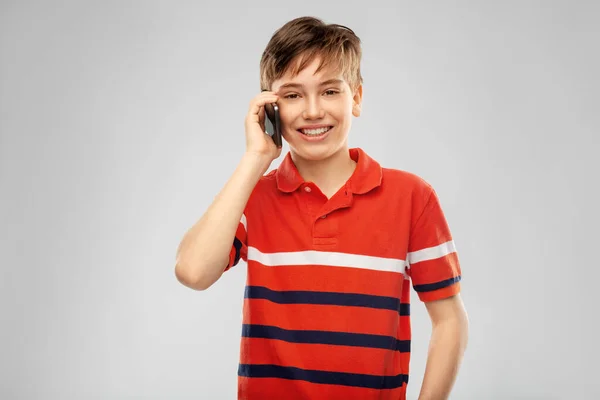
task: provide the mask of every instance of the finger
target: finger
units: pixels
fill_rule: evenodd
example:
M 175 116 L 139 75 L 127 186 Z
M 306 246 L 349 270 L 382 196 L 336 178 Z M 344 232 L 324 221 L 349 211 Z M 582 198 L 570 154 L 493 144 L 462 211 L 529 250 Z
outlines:
M 262 107 L 267 103 L 271 102 L 272 103 L 276 102 L 278 100 L 278 96 L 273 94 L 264 94 L 267 92 L 265 92 L 255 98 L 250 104 L 249 112 L 252 114 L 258 114 L 261 108 Z
M 257 97 L 251 106 L 251 110 L 252 112 L 257 114 L 264 105 L 268 103 L 273 103 L 277 102 L 278 98 L 278 96 L 274 95 L 269 95 L 265 96 Z
M 265 111 L 264 106 L 261 106 L 258 113 L 258 120 L 262 130 L 265 131 Z

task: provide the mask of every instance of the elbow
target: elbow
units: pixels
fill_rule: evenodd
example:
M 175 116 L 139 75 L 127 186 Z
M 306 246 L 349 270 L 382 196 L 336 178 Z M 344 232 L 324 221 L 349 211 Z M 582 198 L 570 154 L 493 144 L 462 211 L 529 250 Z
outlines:
M 215 280 L 211 279 L 205 274 L 201 272 L 195 272 L 194 269 L 181 262 L 177 262 L 175 268 L 175 274 L 176 278 L 179 282 L 185 286 L 194 290 L 200 291 L 204 291 L 211 287 Z M 202 269 L 198 269 L 196 270 L 202 271 Z

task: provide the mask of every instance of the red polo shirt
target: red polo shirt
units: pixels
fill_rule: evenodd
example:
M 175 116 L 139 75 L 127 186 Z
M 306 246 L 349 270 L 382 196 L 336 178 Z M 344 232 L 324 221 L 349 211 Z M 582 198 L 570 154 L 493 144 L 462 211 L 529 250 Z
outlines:
M 239 225 L 230 255 L 229 269 L 242 259 L 247 262 L 248 269 L 243 311 L 243 322 L 238 375 L 238 398 L 251 400 L 348 399 L 404 399 L 408 382 L 411 338 L 410 313 L 410 286 L 424 302 L 456 295 L 460 289 L 461 270 L 451 234 L 434 189 L 420 177 L 404 171 L 384 168 L 357 147 L 349 152 L 358 165 L 350 179 L 330 200 L 315 185 L 302 179 L 288 153 L 278 168 L 261 178 L 250 197 Z

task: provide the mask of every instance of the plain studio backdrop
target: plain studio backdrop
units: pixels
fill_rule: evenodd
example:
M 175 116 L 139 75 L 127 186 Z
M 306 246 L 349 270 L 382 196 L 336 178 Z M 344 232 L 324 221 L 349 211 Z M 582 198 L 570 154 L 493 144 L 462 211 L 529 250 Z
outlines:
M 351 27 L 363 41 L 364 113 L 354 122 L 349 145 L 361 147 L 387 167 L 409 170 L 429 181 L 438 192 L 456 242 L 464 274 L 462 294 L 470 317 L 470 343 L 451 399 L 599 399 L 597 310 L 599 221 L 599 143 L 600 3 L 591 1 L 425 2 L 235 2 L 112 1 L 106 2 L 30 2 L 2 0 L 0 7 L 0 398 L 9 400 L 154 399 L 235 399 L 245 270 L 243 262 L 207 291 L 198 293 L 179 284 L 174 275 L 174 255 L 182 235 L 203 213 L 234 170 L 245 149 L 244 120 L 249 101 L 259 92 L 259 58 L 273 31 L 292 18 L 308 14 Z M 431 326 L 425 309 L 413 291 L 413 345 L 409 398 L 416 399 L 423 375 Z

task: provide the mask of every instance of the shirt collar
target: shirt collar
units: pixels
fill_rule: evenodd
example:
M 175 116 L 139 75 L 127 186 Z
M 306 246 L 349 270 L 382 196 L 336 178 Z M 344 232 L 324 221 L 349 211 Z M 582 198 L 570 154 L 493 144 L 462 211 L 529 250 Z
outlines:
M 372 158 L 360 148 L 351 148 L 349 151 L 350 156 L 357 164 L 353 173 L 346 184 L 346 188 L 356 194 L 363 194 L 381 185 L 382 177 L 382 169 L 379 163 Z M 287 193 L 295 191 L 305 182 L 299 173 L 291 157 L 289 151 L 276 171 L 276 180 L 278 189 Z

